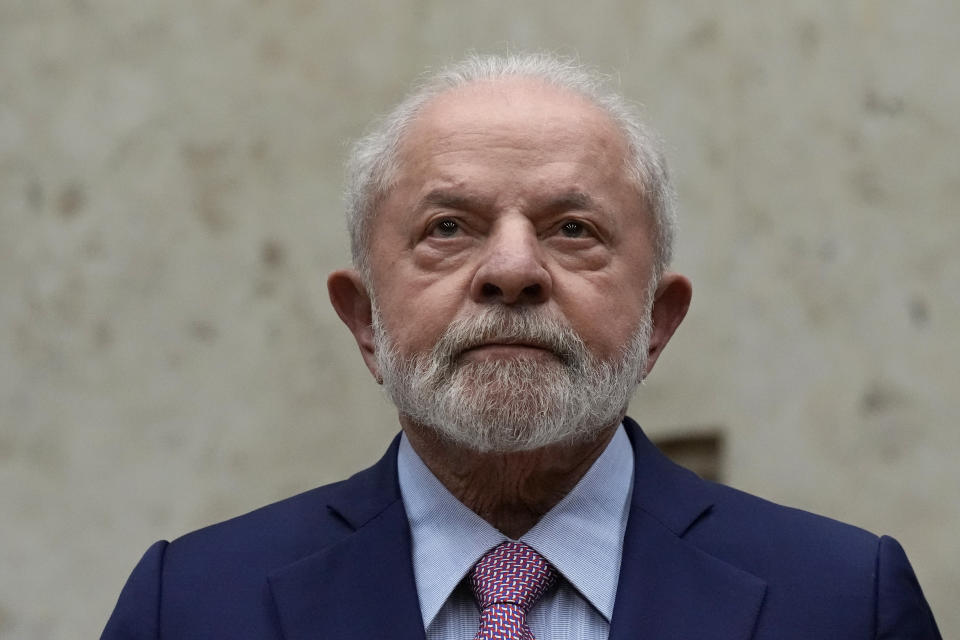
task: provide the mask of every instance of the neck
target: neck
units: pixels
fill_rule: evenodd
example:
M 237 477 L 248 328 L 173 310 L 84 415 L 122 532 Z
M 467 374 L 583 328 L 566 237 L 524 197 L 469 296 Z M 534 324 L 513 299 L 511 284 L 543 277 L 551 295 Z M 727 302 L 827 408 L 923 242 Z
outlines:
M 539 519 L 568 494 L 602 453 L 613 436 L 619 421 L 598 431 L 596 437 L 588 441 L 571 444 L 558 444 L 530 451 L 481 453 L 458 445 L 438 436 L 432 429 L 416 423 L 401 414 L 400 420 L 410 444 L 431 471 L 458 500 L 510 538 L 517 539 L 535 525 Z

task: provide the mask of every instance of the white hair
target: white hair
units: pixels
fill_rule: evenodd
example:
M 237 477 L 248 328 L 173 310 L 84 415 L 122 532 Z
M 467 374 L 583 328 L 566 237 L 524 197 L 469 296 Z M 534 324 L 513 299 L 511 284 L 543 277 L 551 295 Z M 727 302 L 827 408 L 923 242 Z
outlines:
M 410 94 L 372 127 L 364 136 L 354 143 L 347 163 L 346 212 L 354 265 L 369 283 L 369 246 L 372 220 L 380 203 L 391 187 L 398 171 L 399 149 L 405 133 L 427 103 L 444 92 L 473 83 L 516 77 L 536 79 L 585 98 L 607 113 L 625 136 L 629 149 L 626 171 L 628 176 L 637 186 L 644 205 L 651 215 L 655 230 L 654 246 L 655 256 L 653 286 L 670 263 L 676 226 L 675 198 L 659 138 L 641 119 L 638 109 L 618 93 L 608 88 L 609 78 L 569 58 L 562 58 L 546 53 L 529 53 L 504 56 L 488 55 L 471 55 L 462 61 L 425 75 Z

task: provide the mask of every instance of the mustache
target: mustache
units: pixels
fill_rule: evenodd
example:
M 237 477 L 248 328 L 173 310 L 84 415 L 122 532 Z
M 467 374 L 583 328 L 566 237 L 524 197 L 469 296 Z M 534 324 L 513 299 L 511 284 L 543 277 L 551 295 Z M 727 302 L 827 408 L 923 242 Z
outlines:
M 434 361 L 452 365 L 465 351 L 487 344 L 496 343 L 508 344 L 515 343 L 538 347 L 550 351 L 563 363 L 567 365 L 584 362 L 588 355 L 586 345 L 577 333 L 565 322 L 526 307 L 515 310 L 501 306 L 490 306 L 468 317 L 459 318 L 450 323 L 432 350 Z

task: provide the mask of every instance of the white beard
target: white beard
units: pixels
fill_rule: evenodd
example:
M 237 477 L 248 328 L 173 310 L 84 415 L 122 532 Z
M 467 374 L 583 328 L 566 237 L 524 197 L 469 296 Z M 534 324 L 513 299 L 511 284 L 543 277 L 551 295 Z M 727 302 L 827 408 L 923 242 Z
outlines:
M 566 324 L 527 307 L 516 310 L 499 305 L 487 307 L 473 316 L 453 321 L 429 353 L 407 357 L 400 355 L 384 326 L 377 305 L 373 304 L 373 324 L 377 361 L 385 389 L 401 413 L 459 445 L 480 452 L 505 452 L 531 450 L 554 444 L 588 441 L 621 417 L 645 370 L 651 327 L 649 307 L 643 315 L 643 319 L 616 359 L 604 362 L 591 354 L 581 338 Z M 460 355 L 467 349 L 485 342 L 517 341 L 542 345 L 558 358 L 553 363 L 523 358 L 474 362 L 461 362 Z

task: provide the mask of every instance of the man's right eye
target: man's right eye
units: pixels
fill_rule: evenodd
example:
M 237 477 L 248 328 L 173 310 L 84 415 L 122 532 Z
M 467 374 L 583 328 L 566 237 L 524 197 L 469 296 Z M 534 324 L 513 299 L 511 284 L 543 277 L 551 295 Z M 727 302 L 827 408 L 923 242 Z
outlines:
M 434 233 L 443 237 L 450 237 L 456 234 L 459 229 L 459 225 L 454 219 L 442 219 L 435 224 L 434 229 Z

